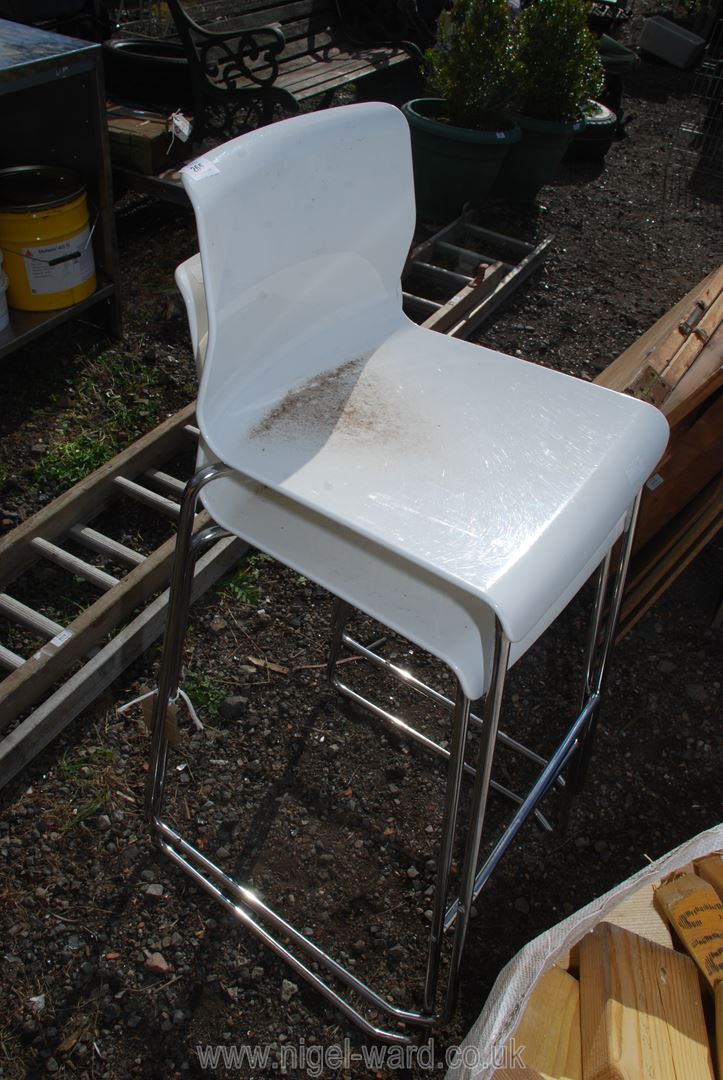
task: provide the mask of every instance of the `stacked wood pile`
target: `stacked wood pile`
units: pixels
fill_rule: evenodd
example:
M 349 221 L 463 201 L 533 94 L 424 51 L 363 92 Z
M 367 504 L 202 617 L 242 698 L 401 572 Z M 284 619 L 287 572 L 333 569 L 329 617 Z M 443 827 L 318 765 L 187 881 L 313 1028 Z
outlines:
M 505 1066 L 496 1070 L 493 1080 L 723 1080 L 723 854 L 715 853 L 654 885 L 648 885 L 633 894 L 537 981 L 505 1058 Z
M 633 556 L 620 623 L 620 637 L 627 633 L 723 525 L 723 266 L 701 282 L 595 379 L 599 384 L 640 397 L 659 407 L 671 424 L 671 436 L 666 455 L 644 491 Z

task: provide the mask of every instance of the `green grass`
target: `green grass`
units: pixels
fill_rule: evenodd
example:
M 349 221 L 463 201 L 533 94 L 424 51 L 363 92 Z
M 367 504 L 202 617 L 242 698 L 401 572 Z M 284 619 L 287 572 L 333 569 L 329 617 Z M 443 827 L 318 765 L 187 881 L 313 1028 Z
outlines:
M 258 606 L 260 599 L 259 585 L 262 574 L 262 564 L 274 561 L 270 557 L 262 553 L 256 553 L 248 558 L 243 565 L 231 573 L 224 581 L 221 587 L 221 597 L 249 606 Z
M 196 711 L 203 714 L 210 720 L 216 720 L 219 715 L 221 705 L 228 695 L 226 688 L 218 681 L 209 676 L 191 671 L 185 674 L 181 687 L 189 697 Z
M 33 483 L 63 490 L 82 479 L 116 454 L 131 441 L 153 428 L 160 419 L 160 404 L 156 397 L 159 384 L 154 366 L 131 353 L 111 349 L 88 361 L 82 370 L 67 380 L 65 386 L 65 405 L 61 421 L 52 438 L 49 448 L 33 468 Z
M 40 459 L 35 469 L 36 479 L 63 489 L 71 486 L 98 468 L 118 452 L 118 443 L 105 433 L 88 433 L 51 447 Z

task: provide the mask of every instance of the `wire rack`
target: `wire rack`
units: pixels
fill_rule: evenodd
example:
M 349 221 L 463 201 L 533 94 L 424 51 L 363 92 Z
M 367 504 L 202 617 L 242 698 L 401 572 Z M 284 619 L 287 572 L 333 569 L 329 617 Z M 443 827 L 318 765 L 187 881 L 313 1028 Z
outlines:
M 672 141 L 665 177 L 666 193 L 666 204 L 689 209 L 704 209 L 723 221 L 723 18 L 713 30 L 705 56 L 694 78 L 688 111 Z

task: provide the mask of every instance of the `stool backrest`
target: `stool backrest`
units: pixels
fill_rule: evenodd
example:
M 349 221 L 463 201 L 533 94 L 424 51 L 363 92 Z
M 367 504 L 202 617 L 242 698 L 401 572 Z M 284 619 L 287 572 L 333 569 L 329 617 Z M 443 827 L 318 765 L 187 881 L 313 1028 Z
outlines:
M 378 103 L 342 107 L 286 120 L 238 137 L 199 159 L 183 171 L 183 181 L 196 215 L 208 315 L 208 342 L 198 400 L 199 420 L 214 415 L 225 401 L 231 385 L 243 388 L 251 410 L 292 384 L 369 351 L 402 321 L 400 275 L 411 243 L 415 219 L 410 143 L 407 122 L 397 108 Z

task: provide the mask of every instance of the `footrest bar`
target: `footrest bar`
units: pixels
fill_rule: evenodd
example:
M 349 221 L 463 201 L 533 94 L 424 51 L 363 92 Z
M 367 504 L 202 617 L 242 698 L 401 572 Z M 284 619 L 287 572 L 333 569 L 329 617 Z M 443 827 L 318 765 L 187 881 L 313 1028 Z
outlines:
M 269 922 L 277 933 L 290 940 L 312 960 L 322 966 L 371 1005 L 400 1023 L 428 1027 L 434 1023 L 434 1016 L 400 1009 L 389 1003 L 282 918 L 249 889 L 242 886 L 157 817 L 153 822 L 157 844 L 168 857 L 194 879 L 198 884 L 278 955 L 295 971 L 364 1031 L 375 1038 L 397 1043 L 409 1043 L 413 1036 L 406 1033 L 378 1029 L 326 982 L 292 953 L 258 921 L 257 916 Z
M 435 755 L 445 760 L 449 759 L 449 751 L 398 717 L 379 706 L 334 677 L 331 682 L 335 689 L 407 737 L 416 742 Z M 490 784 L 491 789 L 519 805 L 523 803 L 522 797 L 492 780 Z M 535 810 L 534 814 L 544 831 L 552 832 L 553 828 L 550 822 L 539 810 Z M 474 778 L 475 772 L 474 767 L 465 762 L 463 767 L 466 774 Z
M 558 773 L 565 767 L 576 748 L 579 733 L 590 721 L 600 703 L 600 695 L 594 694 L 585 705 L 561 742 L 495 846 L 475 877 L 473 899 L 477 898 L 480 892 L 510 846 L 522 826 L 553 783 Z M 446 931 L 451 926 L 459 911 L 459 900 L 455 900 L 446 911 L 444 927 Z
M 341 639 L 343 644 L 352 651 L 387 671 L 396 678 L 451 712 L 455 708 L 452 700 L 426 684 L 411 673 L 387 660 L 355 640 L 345 632 Z M 497 738 L 500 744 L 526 757 L 543 768 L 547 763 L 547 759 L 525 746 L 502 731 L 498 731 Z M 483 726 L 482 718 L 470 712 L 470 721 L 479 727 Z M 559 778 L 559 786 L 564 786 L 564 778 Z

